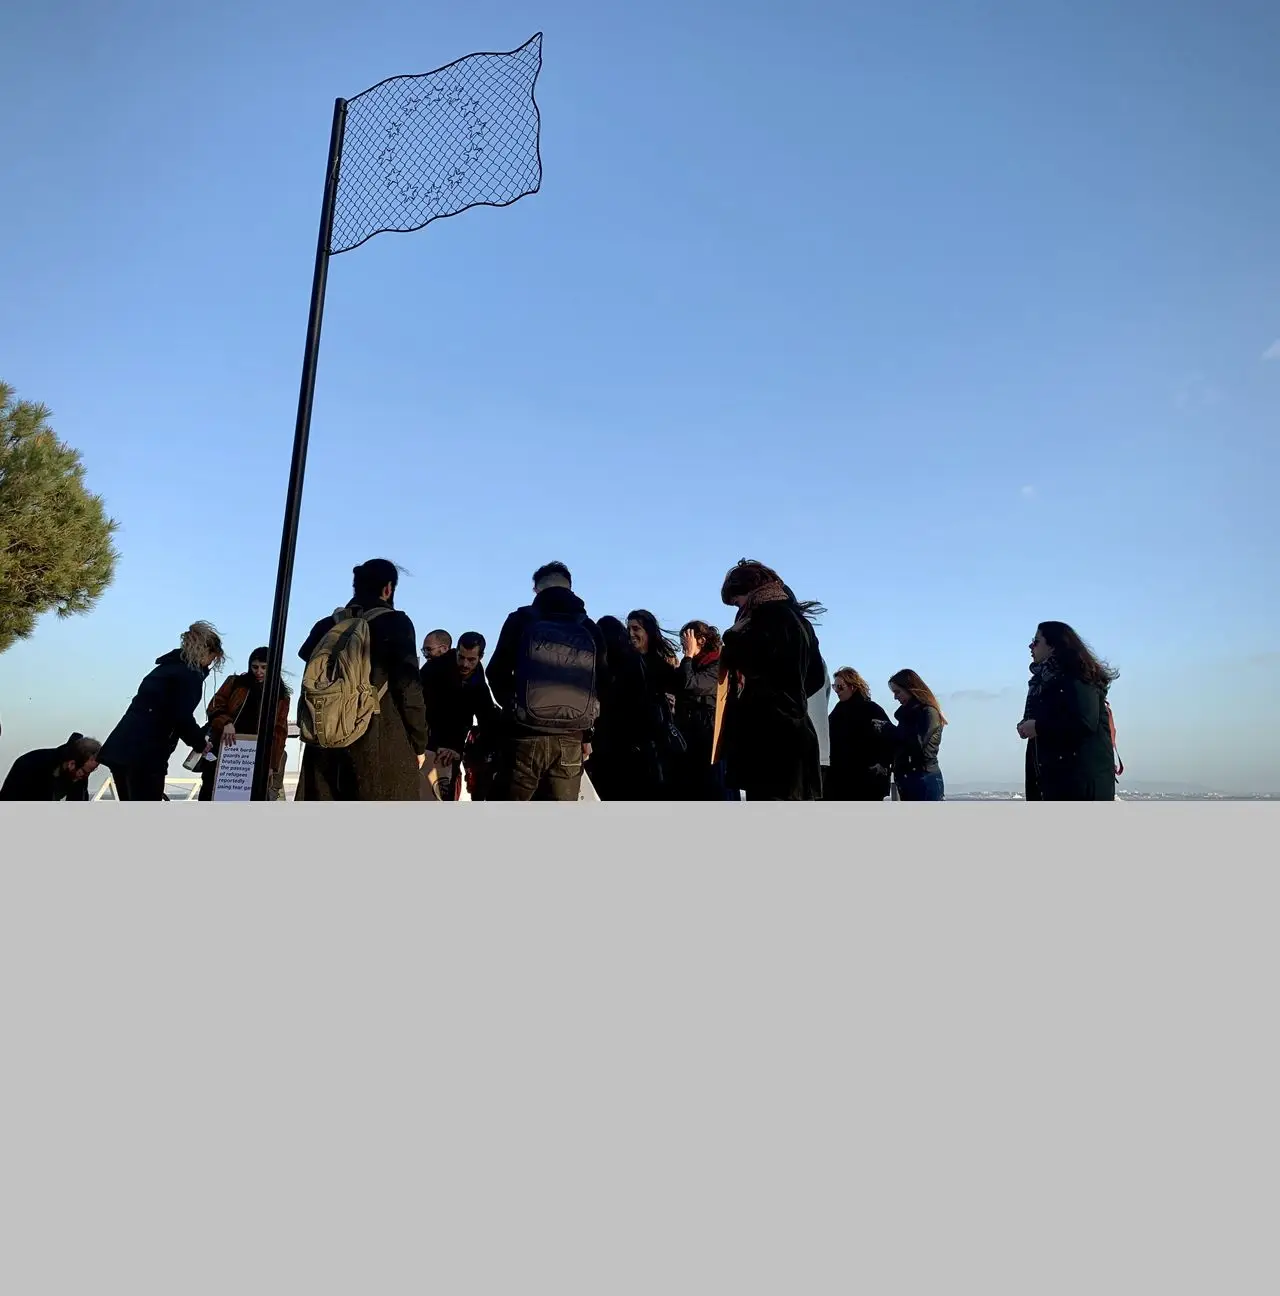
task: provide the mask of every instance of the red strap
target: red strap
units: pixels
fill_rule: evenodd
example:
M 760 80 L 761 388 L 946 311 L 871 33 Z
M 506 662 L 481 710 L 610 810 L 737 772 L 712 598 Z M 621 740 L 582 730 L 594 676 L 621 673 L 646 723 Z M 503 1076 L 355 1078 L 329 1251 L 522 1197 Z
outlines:
M 1123 762 L 1119 755 L 1116 744 L 1116 727 L 1113 713 L 1109 702 L 1103 702 L 1107 713 L 1111 743 L 1116 761 L 1115 774 L 1117 778 L 1122 777 L 1124 770 Z

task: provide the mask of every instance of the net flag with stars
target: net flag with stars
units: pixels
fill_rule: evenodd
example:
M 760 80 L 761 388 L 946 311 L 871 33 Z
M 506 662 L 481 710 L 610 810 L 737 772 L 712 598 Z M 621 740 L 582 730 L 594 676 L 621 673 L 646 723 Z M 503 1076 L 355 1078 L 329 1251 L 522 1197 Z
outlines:
M 538 191 L 541 183 L 540 116 L 534 93 L 543 58 L 541 32 L 517 49 L 506 53 L 475 53 L 430 73 L 391 77 L 348 101 L 329 252 L 334 255 L 357 247 L 381 232 L 415 232 L 438 218 L 454 215 L 476 206 L 505 206 Z

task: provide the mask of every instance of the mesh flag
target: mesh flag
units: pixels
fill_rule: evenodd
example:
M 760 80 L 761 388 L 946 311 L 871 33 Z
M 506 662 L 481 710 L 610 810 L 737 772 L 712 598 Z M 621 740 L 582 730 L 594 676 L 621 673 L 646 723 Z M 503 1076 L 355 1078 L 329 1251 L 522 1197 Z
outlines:
M 540 118 L 534 92 L 542 61 L 542 33 L 538 33 L 521 47 L 508 53 L 475 53 L 430 73 L 391 77 L 348 101 L 330 251 L 331 255 L 356 248 L 380 232 L 415 232 L 435 220 L 481 205 L 506 206 L 538 190 L 541 182 Z

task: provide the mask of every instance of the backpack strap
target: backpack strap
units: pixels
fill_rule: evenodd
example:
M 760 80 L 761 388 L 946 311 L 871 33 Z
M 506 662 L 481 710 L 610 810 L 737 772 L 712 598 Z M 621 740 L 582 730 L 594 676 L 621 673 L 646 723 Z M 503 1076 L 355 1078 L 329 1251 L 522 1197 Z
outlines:
M 393 610 L 384 605 L 380 605 L 366 611 L 362 610 L 359 615 L 367 624 L 378 616 Z M 376 694 L 379 704 L 383 701 L 389 689 L 389 681 L 385 683 L 377 689 Z

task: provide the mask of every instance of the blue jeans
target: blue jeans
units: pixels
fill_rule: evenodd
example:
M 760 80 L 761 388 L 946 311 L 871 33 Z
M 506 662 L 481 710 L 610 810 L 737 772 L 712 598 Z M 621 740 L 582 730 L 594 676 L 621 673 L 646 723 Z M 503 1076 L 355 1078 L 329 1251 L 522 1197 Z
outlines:
M 940 801 L 945 799 L 943 777 L 941 772 L 929 773 L 915 772 L 896 778 L 900 801 Z

